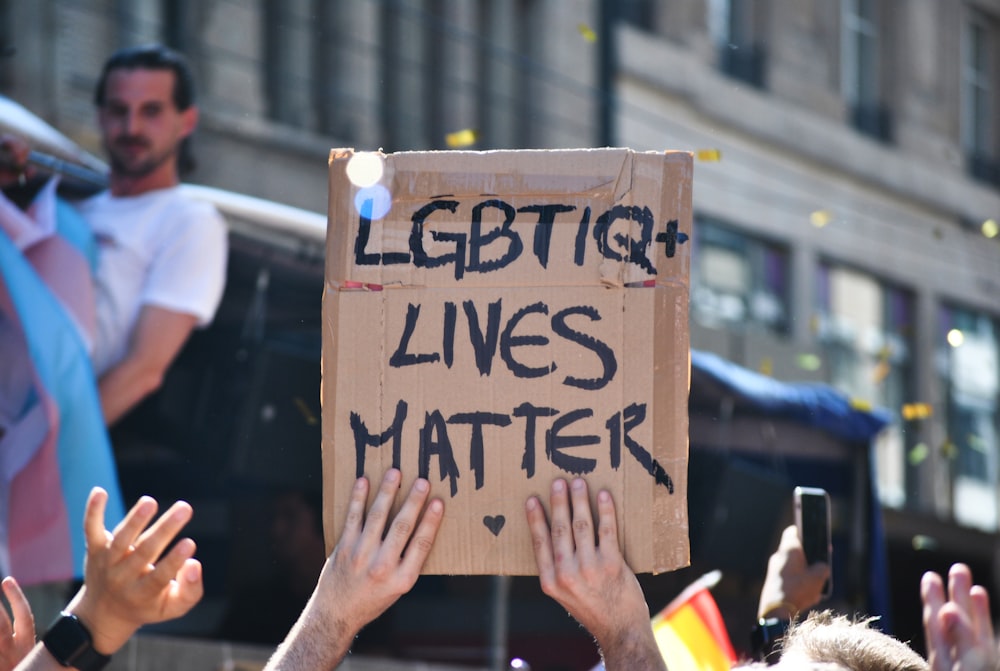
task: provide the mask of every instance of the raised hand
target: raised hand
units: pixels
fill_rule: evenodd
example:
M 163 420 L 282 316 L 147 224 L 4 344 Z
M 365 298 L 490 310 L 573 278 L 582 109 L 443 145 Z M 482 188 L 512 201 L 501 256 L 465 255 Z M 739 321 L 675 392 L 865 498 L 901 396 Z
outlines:
M 783 532 L 777 549 L 769 558 L 766 577 L 762 589 L 758 607 L 758 617 L 778 617 L 782 619 L 791 619 L 799 613 L 816 605 L 821 600 L 825 581 L 829 576 L 830 568 L 827 564 L 818 562 L 808 566 L 796 526 L 790 525 Z
M 35 644 L 35 628 L 33 614 L 27 601 L 16 580 L 12 577 L 5 577 L 2 582 L 2 590 L 11 608 L 13 622 L 8 615 L 6 609 L 0 606 L 0 671 L 10 671 L 31 651 Z
M 412 588 L 432 547 L 443 518 L 444 506 L 441 500 L 433 499 L 424 507 L 431 487 L 425 479 L 416 479 L 397 515 L 389 522 L 391 508 L 400 487 L 401 475 L 395 468 L 386 472 L 371 508 L 365 511 L 369 490 L 368 478 L 359 478 L 352 490 L 344 529 L 336 546 L 324 565 L 317 586 L 297 623 L 265 668 L 269 670 L 301 671 L 316 669 L 332 669 L 343 659 L 357 633 Z
M 594 529 L 587 483 L 578 477 L 569 486 L 560 478 L 553 482 L 550 495 L 551 523 L 547 522 L 541 503 L 535 496 L 526 501 L 526 513 L 536 559 L 542 591 L 560 604 L 597 639 L 607 669 L 658 670 L 666 669 L 652 633 L 648 607 L 639 584 L 620 552 L 614 503 L 609 492 L 602 490 L 597 495 L 598 523 Z
M 104 518 L 107 494 L 102 488 L 95 488 L 88 499 L 84 523 L 87 548 L 84 584 L 67 609 L 81 619 L 91 633 L 95 650 L 108 655 L 122 646 L 134 632 L 144 625 L 173 619 L 185 615 L 203 596 L 201 564 L 193 557 L 196 545 L 189 537 L 179 541 L 161 558 L 163 552 L 192 517 L 192 507 L 185 502 L 178 501 L 150 526 L 157 511 L 157 502 L 149 497 L 140 498 L 113 532 L 105 529 Z
M 921 596 L 923 604 L 923 622 L 929 662 L 933 671 L 993 671 L 1000 666 L 1000 653 L 994 640 L 987 589 L 973 583 L 970 568 L 963 564 L 953 564 L 949 572 L 947 599 L 942 578 L 935 572 L 926 572 L 921 581 Z

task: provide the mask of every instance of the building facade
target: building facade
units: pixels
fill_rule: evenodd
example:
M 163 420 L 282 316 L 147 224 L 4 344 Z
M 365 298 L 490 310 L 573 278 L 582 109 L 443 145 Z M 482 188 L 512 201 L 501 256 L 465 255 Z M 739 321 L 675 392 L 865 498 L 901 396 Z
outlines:
M 0 43 L 17 51 L 0 62 L 0 91 L 30 108 L 87 148 L 99 152 L 93 121 L 92 88 L 101 63 L 113 47 L 162 40 L 190 56 L 199 82 L 202 121 L 196 142 L 197 181 L 319 211 L 326 210 L 328 148 L 338 146 L 395 151 L 469 146 L 476 149 L 620 145 L 642 150 L 682 149 L 696 152 L 691 344 L 783 380 L 830 382 L 864 405 L 887 407 L 896 419 L 874 451 L 892 556 L 901 561 L 920 551 L 977 562 L 997 590 L 997 532 L 1000 527 L 1000 131 L 1000 0 L 363 0 L 338 2 L 321 0 L 0 0 Z

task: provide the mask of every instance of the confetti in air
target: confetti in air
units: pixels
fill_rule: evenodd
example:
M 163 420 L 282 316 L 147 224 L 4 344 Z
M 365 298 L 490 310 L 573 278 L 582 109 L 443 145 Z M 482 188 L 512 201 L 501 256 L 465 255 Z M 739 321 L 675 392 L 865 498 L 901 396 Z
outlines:
M 908 452 L 907 459 L 911 465 L 916 466 L 926 460 L 929 455 L 930 451 L 929 447 L 924 443 L 918 443 Z
M 758 369 L 761 374 L 768 376 L 773 376 L 773 360 L 769 357 L 764 357 L 761 361 Z
M 815 371 L 819 370 L 822 364 L 821 358 L 817 355 L 809 353 L 803 353 L 798 355 L 797 356 L 797 364 L 801 369 L 809 371 Z
M 962 331 L 958 329 L 951 329 L 946 336 L 947 341 L 950 346 L 954 348 L 960 347 L 964 342 L 964 335 Z
M 850 405 L 853 409 L 866 412 L 871 411 L 873 407 L 872 403 L 864 399 L 855 397 L 850 399 Z
M 986 238 L 993 239 L 1000 233 L 1000 225 L 998 225 L 997 221 L 993 219 L 988 219 L 982 223 L 981 229 L 982 233 Z
M 817 228 L 822 228 L 832 222 L 833 218 L 832 212 L 825 210 L 816 210 L 810 214 L 810 223 Z
M 940 448 L 940 452 L 943 457 L 947 459 L 952 460 L 956 458 L 958 454 L 958 448 L 956 444 L 950 440 L 945 440 Z
M 446 143 L 449 148 L 459 148 L 471 146 L 477 142 L 477 131 L 470 129 L 465 129 L 446 134 L 445 139 Z
M 597 38 L 597 33 L 586 24 L 582 22 L 578 24 L 578 30 L 582 37 L 588 42 L 592 43 L 596 42 Z
M 925 419 L 929 418 L 932 414 L 933 410 L 931 405 L 927 403 L 910 403 L 902 405 L 901 412 L 903 419 L 909 421 Z
M 717 162 L 721 161 L 722 153 L 720 149 L 700 149 L 696 151 L 696 156 L 697 160 L 705 162 Z

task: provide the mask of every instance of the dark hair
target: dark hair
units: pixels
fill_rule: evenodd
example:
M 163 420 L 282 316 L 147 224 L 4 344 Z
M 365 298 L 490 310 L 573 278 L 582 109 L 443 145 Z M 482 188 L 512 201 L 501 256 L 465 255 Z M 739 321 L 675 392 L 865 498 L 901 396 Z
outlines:
M 105 100 L 107 79 L 112 71 L 122 69 L 137 69 L 168 70 L 174 73 L 174 85 L 172 93 L 172 101 L 179 111 L 184 111 L 195 104 L 195 92 L 194 81 L 190 66 L 182 54 L 163 45 L 153 44 L 120 49 L 111 55 L 105 63 L 97 82 L 95 90 L 94 101 L 98 107 L 103 107 Z M 190 149 L 189 138 L 185 138 L 181 143 L 178 154 L 178 169 L 181 174 L 185 174 L 195 169 L 195 162 Z

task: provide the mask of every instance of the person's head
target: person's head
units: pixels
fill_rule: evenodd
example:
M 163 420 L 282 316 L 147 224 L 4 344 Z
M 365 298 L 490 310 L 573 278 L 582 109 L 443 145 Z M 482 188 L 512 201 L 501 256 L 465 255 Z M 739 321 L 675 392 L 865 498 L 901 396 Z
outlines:
M 114 53 L 105 64 L 97 83 L 94 97 L 105 147 L 110 158 L 113 175 L 141 178 L 160 170 L 166 171 L 174 177 L 191 169 L 193 164 L 187 149 L 187 140 L 197 123 L 193 78 L 188 64 L 179 53 L 159 45 L 124 48 Z
M 841 615 L 836 615 L 829 611 L 811 613 L 805 620 L 791 625 L 782 642 L 780 663 L 770 667 L 760 667 L 753 665 L 737 668 L 808 669 L 815 671 L 825 670 L 854 671 L 930 671 L 929 663 L 903 642 L 875 629 L 871 626 L 873 619 L 853 620 Z

